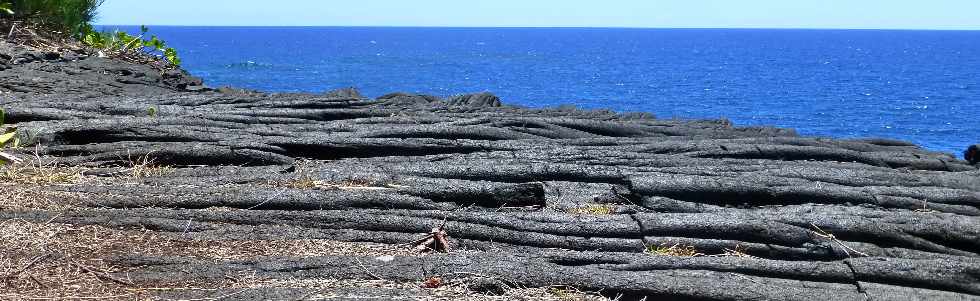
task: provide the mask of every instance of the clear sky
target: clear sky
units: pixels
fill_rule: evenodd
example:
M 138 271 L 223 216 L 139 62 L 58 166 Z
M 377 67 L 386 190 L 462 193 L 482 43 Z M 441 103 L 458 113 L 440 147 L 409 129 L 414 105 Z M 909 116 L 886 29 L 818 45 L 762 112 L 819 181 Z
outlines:
M 105 0 L 96 23 L 107 25 L 140 25 L 287 26 L 389 26 L 584 27 L 753 28 L 870 28 L 893 29 L 980 29 L 980 0 L 277 0 L 177 0 L 157 1 L 135 0 Z

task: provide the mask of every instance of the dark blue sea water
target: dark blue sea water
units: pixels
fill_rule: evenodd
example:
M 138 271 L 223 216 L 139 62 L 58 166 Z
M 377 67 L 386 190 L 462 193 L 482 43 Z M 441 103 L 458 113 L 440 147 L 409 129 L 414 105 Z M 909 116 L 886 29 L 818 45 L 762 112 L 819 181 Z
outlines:
M 270 91 L 323 91 L 352 85 L 371 97 L 399 90 L 444 96 L 467 92 L 492 91 L 508 103 L 539 107 L 569 103 L 588 108 L 608 108 L 618 111 L 648 111 L 661 118 L 728 118 L 738 125 L 771 125 L 794 128 L 804 135 L 838 137 L 887 137 L 913 141 L 930 149 L 958 154 L 968 145 L 980 141 L 980 31 L 783 30 L 662 29 L 346 28 L 153 27 L 151 32 L 160 35 L 181 51 L 185 68 L 212 86 L 226 85 Z

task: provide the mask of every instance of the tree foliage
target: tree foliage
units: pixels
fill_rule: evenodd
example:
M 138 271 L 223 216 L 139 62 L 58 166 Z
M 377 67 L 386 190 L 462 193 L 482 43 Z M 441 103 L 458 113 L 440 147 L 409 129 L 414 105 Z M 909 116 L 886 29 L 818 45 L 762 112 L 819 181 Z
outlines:
M 77 36 L 96 17 L 96 9 L 102 4 L 103 0 L 5 0 L 0 6 L 7 9 L 5 12 L 17 19 L 28 20 L 69 35 Z

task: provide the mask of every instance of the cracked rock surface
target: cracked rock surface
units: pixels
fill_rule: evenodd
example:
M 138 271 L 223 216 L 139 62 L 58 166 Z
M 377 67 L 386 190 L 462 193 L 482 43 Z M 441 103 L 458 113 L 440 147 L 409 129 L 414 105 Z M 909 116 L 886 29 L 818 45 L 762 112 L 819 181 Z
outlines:
M 326 290 L 299 285 L 254 285 L 245 290 L 214 284 L 245 273 L 271 281 L 318 279 L 384 281 L 421 284 L 429 278 L 464 279 L 471 291 L 493 295 L 509 289 L 567 286 L 625 300 L 809 300 L 829 298 L 837 300 L 979 300 L 980 292 L 980 171 L 968 162 L 901 141 L 882 139 L 844 140 L 799 136 L 789 129 L 735 126 L 724 120 L 661 120 L 649 115 L 570 109 L 531 109 L 509 106 L 488 92 L 445 99 L 399 92 L 368 100 L 350 89 L 326 94 L 270 94 L 229 89 L 188 92 L 188 79 L 169 81 L 157 71 L 104 59 L 15 60 L 25 56 L 6 45 L 0 87 L 7 123 L 14 125 L 23 145 L 41 145 L 9 152 L 56 159 L 58 164 L 83 168 L 81 180 L 68 185 L 38 185 L 35 190 L 59 197 L 66 206 L 22 206 L 0 210 L 0 219 L 124 230 L 141 229 L 172 238 L 193 241 L 330 241 L 377 244 L 403 250 L 391 254 L 248 254 L 231 258 L 201 258 L 180 252 L 114 253 L 101 258 L 114 268 L 109 274 L 132 286 L 155 287 L 179 283 L 212 283 L 214 289 L 153 292 L 158 298 L 212 298 L 235 293 L 235 299 L 304 299 L 332 293 L 342 296 L 431 296 L 431 292 L 407 288 L 353 286 Z M 442 224 L 449 237 L 452 252 L 420 256 L 404 246 Z

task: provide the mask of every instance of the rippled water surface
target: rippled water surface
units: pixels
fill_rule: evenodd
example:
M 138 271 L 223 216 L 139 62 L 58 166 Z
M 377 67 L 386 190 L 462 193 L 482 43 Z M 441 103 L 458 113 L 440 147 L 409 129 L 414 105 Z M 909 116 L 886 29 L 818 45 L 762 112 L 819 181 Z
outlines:
M 588 108 L 608 108 L 619 111 L 649 111 L 661 118 L 728 118 L 738 125 L 772 125 L 795 128 L 803 135 L 838 137 L 888 137 L 912 141 L 930 149 L 958 154 L 968 145 L 980 141 L 980 31 L 771 30 L 657 29 L 473 29 L 451 28 L 331 28 L 153 27 L 153 31 L 181 50 L 187 69 L 213 86 L 227 85 L 270 91 L 296 91 L 315 92 L 353 86 L 372 97 L 399 90 L 445 96 L 464 92 L 492 91 L 508 103 L 537 107 L 569 103 Z

